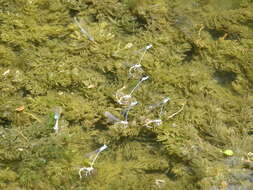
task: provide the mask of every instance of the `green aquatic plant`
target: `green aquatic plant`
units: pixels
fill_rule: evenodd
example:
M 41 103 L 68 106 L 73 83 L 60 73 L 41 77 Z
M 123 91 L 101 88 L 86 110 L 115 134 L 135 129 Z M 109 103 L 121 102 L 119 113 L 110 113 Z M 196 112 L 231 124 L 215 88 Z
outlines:
M 252 98 L 252 0 L 217 1 L 194 1 L 178 0 L 171 2 L 162 0 L 152 1 L 126 0 L 122 1 L 112 0 L 101 1 L 97 0 L 42 0 L 25 1 L 21 0 L 1 1 L 0 16 L 0 150 L 0 189 L 172 189 L 203 189 L 208 190 L 250 187 L 252 169 L 250 154 L 252 150 L 252 123 L 253 119 Z M 99 156 L 90 175 L 82 178 L 78 174 L 80 168 L 90 168 L 92 160 L 86 159 L 85 154 L 104 145 L 110 147 Z M 55 112 L 56 107 L 61 108 L 61 112 Z

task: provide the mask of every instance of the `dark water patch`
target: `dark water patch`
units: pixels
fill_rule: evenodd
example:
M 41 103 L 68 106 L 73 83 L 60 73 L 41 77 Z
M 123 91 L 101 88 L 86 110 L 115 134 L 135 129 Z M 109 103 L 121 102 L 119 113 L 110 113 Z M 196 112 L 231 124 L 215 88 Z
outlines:
M 150 174 L 161 174 L 164 172 L 160 170 L 162 169 L 151 169 L 149 170 L 145 170 L 145 173 Z
M 253 135 L 253 128 L 251 128 L 250 130 L 249 128 L 248 135 Z
M 69 15 L 72 17 L 75 17 L 79 12 L 79 11 L 74 9 L 70 9 L 69 11 Z
M 180 32 L 184 34 L 186 38 L 190 38 L 194 35 L 196 31 L 195 30 L 194 25 L 190 17 L 188 16 L 180 15 L 176 15 L 174 19 L 174 25 Z
M 106 119 L 102 118 L 100 119 L 94 123 L 94 128 L 97 130 L 104 131 L 109 130 L 108 125 L 105 121 L 105 120 Z
M 196 53 L 195 47 L 192 45 L 192 47 L 190 48 L 191 49 L 185 52 L 184 53 L 185 56 L 183 60 L 181 61 L 184 63 L 188 63 L 192 61 L 194 57 L 194 56 Z
M 219 40 L 220 38 L 224 38 L 226 40 L 238 40 L 240 36 L 238 35 L 240 34 L 233 33 L 229 33 L 224 30 L 212 29 L 208 29 L 207 31 L 209 32 L 213 39 L 214 40 Z
M 0 126 L 3 126 L 5 128 L 9 128 L 11 124 L 12 121 L 4 117 L 0 117 Z
M 236 78 L 236 73 L 228 71 L 216 71 L 213 75 L 214 78 L 218 83 L 219 84 L 223 86 L 231 85 L 231 84 Z
M 18 91 L 18 92 L 22 97 L 26 97 L 32 94 L 31 93 L 31 92 L 24 87 L 21 87 Z
M 209 32 L 214 40 L 217 40 L 225 35 L 226 32 L 217 30 L 215 29 L 208 29 L 207 31 Z

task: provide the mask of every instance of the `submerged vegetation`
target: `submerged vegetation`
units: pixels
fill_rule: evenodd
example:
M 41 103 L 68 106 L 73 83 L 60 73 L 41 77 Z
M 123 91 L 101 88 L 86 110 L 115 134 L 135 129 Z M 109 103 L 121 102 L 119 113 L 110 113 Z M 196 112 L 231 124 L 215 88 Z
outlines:
M 0 189 L 37 189 L 76 189 L 143 189 L 190 190 L 195 189 L 212 190 L 253 189 L 253 23 L 253 0 L 178 0 L 174 1 L 162 0 L 151 1 L 132 0 L 0 0 L 0 155 Z M 100 157 L 90 158 L 87 153 L 94 151 Z M 79 171 L 82 167 L 87 175 L 79 176 Z M 86 173 L 86 169 L 93 166 L 92 172 Z

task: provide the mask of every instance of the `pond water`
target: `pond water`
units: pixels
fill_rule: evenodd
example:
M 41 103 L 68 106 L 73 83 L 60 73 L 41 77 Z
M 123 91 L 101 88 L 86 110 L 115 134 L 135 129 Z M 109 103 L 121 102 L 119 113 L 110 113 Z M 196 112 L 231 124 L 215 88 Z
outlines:
M 174 0 L 149 0 L 103 0 L 0 0 L 0 157 L 0 189 L 13 190 L 78 189 L 115 189 L 128 190 L 132 189 L 201 190 L 212 190 L 253 189 L 253 24 L 253 0 Z

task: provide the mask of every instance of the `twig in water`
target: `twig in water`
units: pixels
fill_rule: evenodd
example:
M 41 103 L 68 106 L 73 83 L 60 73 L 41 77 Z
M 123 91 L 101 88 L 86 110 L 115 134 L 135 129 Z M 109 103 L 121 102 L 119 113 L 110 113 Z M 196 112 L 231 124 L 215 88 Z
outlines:
M 24 135 L 22 132 L 16 129 L 13 129 L 22 136 L 26 141 L 27 143 L 29 141 L 27 137 L 25 136 Z
M 153 120 L 147 119 L 146 124 L 145 122 L 145 126 L 148 128 L 152 128 L 153 127 L 149 126 L 150 124 L 154 123 L 158 125 L 158 126 L 162 124 L 162 120 L 161 119 L 157 119 Z
M 42 123 L 42 121 L 37 117 L 31 113 L 24 111 L 23 112 L 23 113 L 28 115 L 35 119 L 36 120 L 40 123 Z
M 185 105 L 186 105 L 186 102 L 185 102 L 180 109 L 176 112 L 170 115 L 168 118 L 169 119 L 175 116 L 181 112 L 183 110 Z

